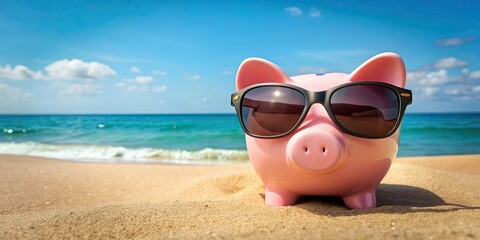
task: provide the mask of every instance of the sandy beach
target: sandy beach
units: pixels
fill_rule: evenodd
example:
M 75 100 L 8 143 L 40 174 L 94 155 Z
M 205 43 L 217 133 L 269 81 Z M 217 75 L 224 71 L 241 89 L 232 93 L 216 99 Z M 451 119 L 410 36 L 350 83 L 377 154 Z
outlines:
M 263 202 L 263 187 L 249 163 L 223 166 L 192 166 L 141 164 L 106 164 L 73 162 L 32 157 L 1 155 L 0 163 L 0 239 L 117 238 L 147 238 L 228 239 L 235 238 L 264 239 L 332 239 L 345 238 L 368 239 L 471 239 L 480 238 L 480 155 L 402 158 L 395 160 L 389 172 L 377 190 L 378 208 L 366 210 L 349 210 L 338 197 L 303 197 L 296 205 L 285 207 L 268 207 Z

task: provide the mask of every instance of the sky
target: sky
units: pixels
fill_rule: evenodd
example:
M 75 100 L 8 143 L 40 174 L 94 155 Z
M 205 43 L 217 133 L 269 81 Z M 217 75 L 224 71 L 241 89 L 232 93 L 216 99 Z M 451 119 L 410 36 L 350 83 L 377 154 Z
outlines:
M 110 1 L 98 0 L 47 1 L 0 0 L 0 114 L 47 114 L 171 113 L 235 113 L 230 104 L 230 95 L 235 89 L 235 74 L 240 63 L 247 57 L 260 57 L 276 63 L 290 76 L 309 73 L 351 72 L 367 59 L 381 52 L 391 51 L 401 55 L 407 67 L 407 87 L 413 91 L 413 104 L 408 107 L 407 112 L 480 112 L 480 1 L 467 1 L 222 1 Z

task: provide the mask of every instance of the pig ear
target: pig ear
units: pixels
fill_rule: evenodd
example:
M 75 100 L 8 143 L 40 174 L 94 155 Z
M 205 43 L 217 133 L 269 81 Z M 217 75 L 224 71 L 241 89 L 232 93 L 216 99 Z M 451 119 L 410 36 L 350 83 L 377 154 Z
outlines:
M 238 70 L 236 80 L 236 86 L 237 90 L 239 90 L 254 84 L 269 82 L 280 83 L 287 83 L 291 82 L 290 78 L 276 65 L 266 60 L 258 58 L 248 58 L 242 62 Z
M 349 75 L 346 79 L 353 82 L 358 81 L 377 81 L 391 84 L 402 88 L 405 86 L 406 78 L 406 72 L 404 63 L 400 56 L 394 53 L 385 53 L 379 54 L 371 58 L 365 62 Z

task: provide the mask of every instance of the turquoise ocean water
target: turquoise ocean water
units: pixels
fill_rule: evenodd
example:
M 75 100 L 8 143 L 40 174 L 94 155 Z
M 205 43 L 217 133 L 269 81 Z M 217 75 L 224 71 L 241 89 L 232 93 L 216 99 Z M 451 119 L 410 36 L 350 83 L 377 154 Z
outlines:
M 236 116 L 232 114 L 218 114 L 188 115 L 181 114 L 177 115 L 0 115 L 0 154 L 13 154 L 39 156 L 80 161 L 103 162 L 144 162 L 206 164 L 226 163 L 248 161 L 244 136 Z M 417 156 L 467 154 L 480 154 L 480 112 L 470 114 L 406 114 L 402 124 L 399 156 Z

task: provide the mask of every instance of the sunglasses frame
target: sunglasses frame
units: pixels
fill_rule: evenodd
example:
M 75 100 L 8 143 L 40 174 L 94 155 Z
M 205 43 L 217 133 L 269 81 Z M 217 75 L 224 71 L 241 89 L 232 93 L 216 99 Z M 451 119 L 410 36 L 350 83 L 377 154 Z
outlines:
M 397 130 L 401 123 L 407 106 L 412 103 L 412 91 L 407 89 L 381 82 L 369 81 L 361 81 L 342 84 L 326 90 L 325 91 L 313 92 L 297 86 L 289 84 L 277 83 L 265 83 L 255 84 L 240 90 L 231 95 L 231 104 L 235 109 L 240 122 L 240 124 L 245 133 L 256 138 L 280 138 L 288 135 L 295 131 L 304 120 L 313 104 L 318 103 L 322 104 L 337 127 L 347 134 L 358 137 L 370 139 L 378 139 L 385 138 L 393 134 Z M 345 128 L 340 123 L 335 117 L 330 104 L 331 98 L 335 92 L 343 88 L 358 85 L 369 85 L 382 86 L 392 90 L 397 96 L 399 102 L 398 117 L 393 129 L 386 134 L 378 137 L 376 136 L 370 136 L 358 133 Z M 266 87 L 268 86 L 290 88 L 303 94 L 305 101 L 304 109 L 297 123 L 290 130 L 285 133 L 269 136 L 265 136 L 254 134 L 248 131 L 242 118 L 242 108 L 241 104 L 246 93 L 257 88 Z

